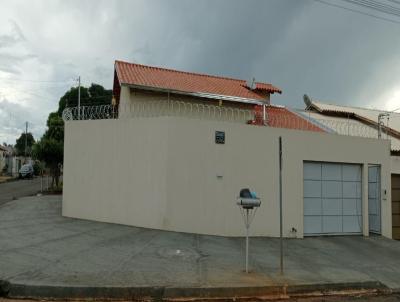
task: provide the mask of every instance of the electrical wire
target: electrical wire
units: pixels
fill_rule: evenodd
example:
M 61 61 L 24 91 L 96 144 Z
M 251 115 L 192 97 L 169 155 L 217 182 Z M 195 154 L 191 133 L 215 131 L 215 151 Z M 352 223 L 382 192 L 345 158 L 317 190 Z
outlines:
M 400 21 L 398 21 L 391 19 L 374 15 L 369 13 L 364 12 L 354 9 L 340 5 L 327 2 L 323 0 L 313 0 L 316 2 L 333 7 L 334 7 L 346 10 L 363 15 L 367 16 L 384 21 L 393 23 L 398 24 L 400 24 Z
M 400 16 L 400 9 L 396 7 L 389 5 L 382 4 L 371 0 L 341 0 L 348 3 L 356 5 L 370 9 L 387 14 L 390 14 L 396 16 Z
M 22 79 L 13 79 L 7 78 L 5 79 L 1 79 L 2 81 L 6 81 L 23 82 L 40 83 L 71 83 L 75 81 L 76 80 L 71 79 L 67 80 L 54 81 L 42 80 Z

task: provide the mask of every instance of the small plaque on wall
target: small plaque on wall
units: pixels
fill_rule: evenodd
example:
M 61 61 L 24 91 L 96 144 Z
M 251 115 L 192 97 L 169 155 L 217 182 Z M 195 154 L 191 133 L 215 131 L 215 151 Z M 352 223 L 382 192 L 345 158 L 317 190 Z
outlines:
M 215 131 L 215 143 L 218 144 L 225 144 L 225 132 L 223 131 Z

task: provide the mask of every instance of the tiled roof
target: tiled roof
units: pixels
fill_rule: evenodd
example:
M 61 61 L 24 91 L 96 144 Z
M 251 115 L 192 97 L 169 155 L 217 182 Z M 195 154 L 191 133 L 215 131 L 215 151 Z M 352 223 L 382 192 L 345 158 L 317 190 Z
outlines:
M 350 119 L 344 116 L 331 115 L 327 115 L 323 112 L 304 110 L 305 111 L 298 110 L 299 113 L 308 119 L 315 120 L 317 123 L 322 125 L 333 132 L 341 135 L 358 136 L 368 138 L 377 138 L 377 127 L 373 125 L 368 124 L 350 116 Z M 390 134 L 385 133 L 382 137 L 389 139 L 391 142 L 391 151 L 400 151 L 400 139 L 397 137 Z
M 395 112 L 390 112 L 382 110 L 355 107 L 335 105 L 313 100 L 309 100 L 306 104 L 307 106 L 307 110 L 314 110 L 322 114 L 336 114 L 347 117 L 352 119 L 356 119 L 373 126 L 376 128 L 378 125 L 378 116 L 381 114 L 389 114 L 389 120 L 384 119 L 384 125 L 382 126 L 398 138 L 400 138 L 400 114 Z
M 188 93 L 194 93 L 225 96 L 259 101 L 266 100 L 262 93 L 281 93 L 280 89 L 270 84 L 256 82 L 254 90 L 249 89 L 246 85 L 246 81 L 242 80 L 216 76 L 194 73 L 180 71 L 131 63 L 116 61 L 115 66 L 116 74 L 120 84 L 128 84 L 143 87 L 162 89 L 179 92 Z
M 316 124 L 311 122 L 307 119 L 303 117 L 299 114 L 297 114 L 286 108 L 279 106 L 271 105 L 266 107 L 267 121 L 267 125 L 271 127 L 279 128 L 283 128 L 295 130 L 301 130 L 319 132 L 327 132 L 320 127 Z M 251 124 L 256 124 L 263 125 L 262 114 L 263 109 L 262 106 L 255 106 L 255 119 Z
M 302 130 L 312 131 L 319 132 L 325 132 L 323 129 L 294 113 L 286 108 L 272 107 L 268 107 L 268 112 L 267 110 L 269 120 L 268 125 L 274 127 L 291 129 Z

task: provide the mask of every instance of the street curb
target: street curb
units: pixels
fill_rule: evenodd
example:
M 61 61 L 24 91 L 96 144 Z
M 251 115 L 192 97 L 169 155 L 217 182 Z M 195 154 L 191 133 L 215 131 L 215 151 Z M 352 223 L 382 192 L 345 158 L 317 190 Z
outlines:
M 265 299 L 313 296 L 368 294 L 375 293 L 391 293 L 390 289 L 379 282 L 363 282 L 297 285 L 285 285 L 250 287 L 188 287 L 184 288 L 172 287 L 79 287 L 57 286 L 43 286 L 16 284 L 0 281 L 0 296 L 11 298 L 62 299 L 113 299 L 117 300 L 124 299 L 134 300 L 171 301 L 177 300 L 181 301 L 188 300 L 194 301 L 199 300 L 203 301 L 208 300 L 241 300 L 241 301 Z M 2 282 L 6 284 L 3 292 L 1 286 Z

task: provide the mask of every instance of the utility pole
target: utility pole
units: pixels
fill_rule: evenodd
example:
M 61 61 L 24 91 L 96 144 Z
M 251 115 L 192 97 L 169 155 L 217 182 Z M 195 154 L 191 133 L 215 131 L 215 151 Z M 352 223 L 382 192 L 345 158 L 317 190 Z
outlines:
M 80 93 L 81 79 L 79 75 L 78 80 L 78 120 L 80 120 Z
M 25 157 L 25 162 L 26 164 L 27 150 L 27 138 L 28 126 L 28 122 L 26 122 L 25 137 L 25 153 L 24 151 Z
M 280 273 L 282 276 L 284 272 L 283 263 L 283 220 L 282 191 L 282 137 L 279 137 L 279 202 L 280 222 Z

